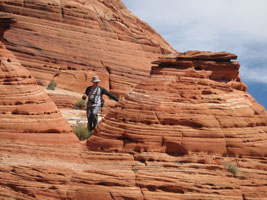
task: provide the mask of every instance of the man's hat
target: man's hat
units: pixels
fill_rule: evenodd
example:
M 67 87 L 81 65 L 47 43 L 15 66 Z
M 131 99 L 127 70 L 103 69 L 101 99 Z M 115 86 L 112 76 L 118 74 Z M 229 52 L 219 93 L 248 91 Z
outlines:
M 100 78 L 99 80 L 98 76 L 93 76 L 92 81 L 93 83 L 100 82 Z

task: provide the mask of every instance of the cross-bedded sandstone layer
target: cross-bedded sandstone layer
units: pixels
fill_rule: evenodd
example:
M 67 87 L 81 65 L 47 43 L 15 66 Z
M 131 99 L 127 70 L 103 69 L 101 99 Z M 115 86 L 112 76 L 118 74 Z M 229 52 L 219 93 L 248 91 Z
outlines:
M 122 4 L 120 0 L 105 1 L 101 0 L 55 0 L 51 1 L 37 0 L 1 0 L 0 5 L 0 9 L 5 13 L 12 13 L 15 22 L 4 35 L 6 41 L 7 48 L 14 53 L 23 66 L 25 66 L 39 82 L 41 84 L 47 84 L 53 79 L 57 82 L 59 87 L 78 92 L 84 92 L 86 87 L 90 82 L 92 75 L 98 74 L 102 80 L 103 85 L 118 95 L 128 93 L 140 80 L 148 78 L 151 66 L 150 63 L 160 55 L 171 52 L 175 52 L 164 39 L 147 24 L 142 21 L 135 16 Z
M 118 200 L 122 199 L 143 200 L 153 200 L 157 199 L 162 200 L 178 199 L 185 200 L 207 200 L 211 199 L 218 200 L 228 199 L 235 200 L 262 200 L 266 199 L 267 193 L 267 188 L 266 184 L 267 177 L 266 160 L 262 159 L 258 159 L 222 157 L 218 155 L 208 155 L 204 153 L 200 153 L 190 154 L 179 157 L 170 156 L 164 153 L 155 153 L 147 152 L 130 154 L 126 153 L 115 153 L 93 152 L 88 151 L 84 148 L 73 147 L 69 148 L 61 146 L 61 148 L 55 146 L 29 145 L 25 145 L 25 142 L 19 141 L 9 143 L 5 143 L 0 140 L 1 149 L 0 170 L 0 198 L 7 199 L 19 199 L 23 200 L 36 199 L 62 199 L 85 200 L 91 199 L 100 200 Z
M 173 56 L 169 60 L 159 59 L 159 67 L 153 68 L 151 79 L 141 84 L 119 104 L 100 127 L 106 131 L 96 136 L 104 138 L 99 148 L 105 150 L 121 150 L 113 146 L 113 141 L 125 139 L 123 153 L 113 153 L 90 151 L 72 135 L 53 103 L 36 85 L 36 81 L 29 72 L 22 67 L 19 62 L 1 43 L 0 106 L 0 199 L 93 199 L 97 200 L 150 199 L 214 200 L 231 199 L 250 200 L 264 200 L 267 195 L 267 173 L 265 152 L 262 147 L 265 143 L 266 125 L 264 125 L 265 111 L 245 92 L 246 87 L 237 76 L 238 65 L 228 61 L 236 56 L 229 54 L 215 54 L 196 52 L 190 52 Z M 27 12 L 31 15 L 47 18 L 56 16 L 47 14 L 61 1 L 5 0 L 0 2 L 15 12 Z M 226 130 L 225 139 L 227 143 L 228 155 L 235 155 L 225 157 L 221 155 L 225 146 L 211 147 L 213 141 L 217 144 L 224 132 Z M 12 17 L 0 14 L 0 23 L 5 22 L 5 26 L 0 26 L 0 33 L 8 27 Z M 162 152 L 157 152 L 159 131 L 166 140 L 162 140 Z M 225 127 L 214 127 L 215 121 L 210 115 L 216 115 Z M 124 138 L 115 138 L 109 133 L 120 134 L 122 129 L 125 133 Z M 67 3 L 86 5 L 86 1 L 67 1 Z M 99 1 L 106 5 L 115 4 L 118 1 Z M 78 77 L 89 72 L 75 70 Z M 58 76 L 68 77 L 70 71 L 65 71 Z M 161 115 L 155 119 L 152 113 L 156 113 L 160 109 Z M 6 122 L 17 122 L 7 128 Z M 184 134 L 179 144 L 177 136 Z M 69 11 L 75 12 L 75 7 L 69 7 Z M 223 67 L 218 67 L 217 62 L 224 63 Z M 30 60 L 25 55 L 24 64 Z M 25 7 L 29 9 L 17 9 L 18 6 Z M 135 152 L 144 150 L 156 152 Z M 23 53 L 15 53 L 23 58 Z M 45 10 L 43 5 L 51 6 Z M 118 117 L 118 124 L 113 117 Z M 169 129 L 171 136 L 166 134 Z M 33 126 L 28 126 L 30 120 Z M 179 62 L 180 69 L 176 70 Z M 35 63 L 32 59 L 31 67 Z M 250 158 L 246 156 L 249 151 Z M 6 42 L 6 38 L 0 38 Z M 189 65 L 188 59 L 192 61 Z M 222 70 L 220 74 L 217 70 Z M 249 122 L 250 126 L 245 126 Z M 181 109 L 178 113 L 177 108 Z
M 239 63 L 230 60 L 236 58 L 236 55 L 223 52 L 218 53 L 192 51 L 161 58 L 157 62 L 153 62 L 159 66 L 153 66 L 150 78 L 141 82 L 135 89 L 121 100 L 112 111 L 110 111 L 106 117 L 98 127 L 96 132 L 88 141 L 88 148 L 96 150 L 128 152 L 133 151 L 165 152 L 171 154 L 185 155 L 191 152 L 202 152 L 233 156 L 266 156 L 267 152 L 265 147 L 267 144 L 267 115 L 265 109 L 254 100 L 246 91 L 246 85 L 242 83 L 239 74 Z
M 182 156 L 175 156 L 157 152 L 150 152 L 110 153 L 89 151 L 84 143 L 79 143 L 75 137 L 69 132 L 69 127 L 61 117 L 52 101 L 36 85 L 36 81 L 27 70 L 23 68 L 13 55 L 1 44 L 0 54 L 1 58 L 1 83 L 0 87 L 1 93 L 0 128 L 0 199 L 73 199 L 82 200 L 94 199 L 99 200 L 140 199 L 182 199 L 186 200 L 205 199 L 264 199 L 267 195 L 267 179 L 266 158 L 256 156 L 249 158 L 224 157 L 217 154 L 210 155 L 204 152 L 196 153 L 189 153 Z M 169 140 L 167 154 L 181 153 L 173 138 L 173 143 Z M 150 135 L 145 135 L 149 141 L 155 139 Z
M 61 138 L 53 135 L 64 135 L 61 142 L 65 143 L 63 139 L 69 137 L 67 143 L 73 140 L 74 144 L 77 140 L 73 134 L 68 122 L 64 119 L 54 103 L 36 83 L 36 79 L 32 76 L 30 72 L 23 67 L 11 52 L 6 49 L 4 44 L 0 41 L 0 130 L 1 140 L 18 139 L 26 140 L 36 139 L 37 141 L 46 140 L 54 143 L 58 143 L 52 138 Z

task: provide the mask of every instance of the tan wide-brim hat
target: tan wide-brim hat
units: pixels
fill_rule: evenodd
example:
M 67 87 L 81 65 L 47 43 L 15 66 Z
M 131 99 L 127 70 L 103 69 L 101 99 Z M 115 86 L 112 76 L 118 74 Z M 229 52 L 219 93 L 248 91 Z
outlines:
M 92 81 L 93 83 L 100 82 L 100 78 L 99 80 L 98 76 L 93 76 Z

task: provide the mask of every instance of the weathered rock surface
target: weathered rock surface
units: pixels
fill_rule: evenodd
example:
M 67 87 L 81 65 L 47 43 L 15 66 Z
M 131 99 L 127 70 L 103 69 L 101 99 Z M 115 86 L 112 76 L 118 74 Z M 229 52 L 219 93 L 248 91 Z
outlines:
M 51 1 L 37 0 L 1 0 L 0 5 L 1 10 L 5 13 L 12 13 L 15 22 L 8 31 L 5 32 L 4 37 L 7 42 L 7 48 L 14 53 L 23 66 L 27 68 L 37 80 L 47 84 L 55 77 L 59 87 L 66 88 L 73 91 L 83 92 L 90 81 L 93 72 L 104 78 L 103 80 L 110 90 L 118 95 L 128 93 L 139 81 L 148 77 L 152 61 L 156 60 L 158 56 L 166 53 L 175 52 L 164 39 L 149 26 L 135 16 L 118 0 L 107 1 L 97 0 L 90 1 L 86 0 L 55 0 Z
M 73 135 L 70 127 L 57 108 L 55 104 L 36 83 L 35 78 L 24 68 L 21 65 L 11 52 L 5 49 L 4 43 L 0 43 L 0 114 L 0 134 L 12 133 L 16 134 L 25 133 L 27 134 L 32 133 L 64 133 Z
M 266 199 L 267 193 L 267 184 L 266 160 L 213 156 L 205 154 L 194 154 L 177 157 L 170 156 L 164 153 L 155 153 L 147 152 L 131 154 L 121 153 L 88 152 L 87 150 L 78 148 L 57 148 L 53 146 L 46 147 L 34 145 L 26 145 L 22 142 L 4 143 L 0 140 L 1 149 L 0 170 L 0 198 L 5 199 L 73 199 L 81 200 L 94 199 L 98 200 L 137 199 L 146 199 L 150 200 L 159 199 L 180 199 L 184 200 L 207 199 L 213 199 L 217 200 L 228 199 L 257 199 L 261 200 Z M 226 166 L 236 166 L 237 173 Z M 17 152 L 13 151 L 17 148 Z
M 192 52 L 170 56 L 167 60 L 163 57 L 157 62 L 159 66 L 153 68 L 151 78 L 143 82 L 117 105 L 99 127 L 98 132 L 88 142 L 90 148 L 102 151 L 89 151 L 84 142 L 78 142 L 51 99 L 36 84 L 36 80 L 4 46 L 0 43 L 0 173 L 0 199 L 93 199 L 98 200 L 145 199 L 220 200 L 225 199 L 262 200 L 267 198 L 267 165 L 266 152 L 263 148 L 266 144 L 266 111 L 246 92 L 246 87 L 238 76 L 239 63 L 230 62 L 236 55 L 224 53 Z M 80 45 L 79 38 L 75 38 L 64 46 L 57 47 L 57 38 L 52 29 L 42 26 L 51 24 L 56 29 L 67 24 L 54 22 L 65 16 L 70 28 L 77 27 L 69 24 L 82 24 L 84 32 L 91 31 L 100 35 L 105 33 L 102 29 L 98 33 L 84 27 L 93 25 L 85 21 L 97 14 L 104 16 L 109 16 L 105 9 L 113 4 L 115 12 L 119 1 L 70 1 L 2 0 L 0 4 L 6 11 L 14 13 L 17 24 L 12 26 L 5 38 L 1 37 L 12 21 L 12 16 L 5 14 L 0 16 L 0 41 L 11 42 L 8 47 L 14 50 L 19 58 L 37 76 L 39 83 L 49 82 L 54 77 L 64 87 L 68 86 L 66 79 L 74 80 L 82 79 L 82 83 L 71 81 L 75 92 L 91 75 L 89 71 L 83 69 L 81 54 L 66 46 Z M 114 84 L 108 88 L 124 91 L 136 84 L 138 80 L 131 81 L 133 77 L 142 79 L 147 76 L 142 70 L 135 68 L 133 63 L 127 57 L 117 71 L 115 65 L 107 70 L 100 68 L 94 71 L 103 78 L 109 77 L 110 81 L 102 84 Z M 134 51 L 136 55 L 134 63 L 140 67 L 138 57 L 146 63 L 154 55 L 144 51 L 148 48 L 154 49 L 153 45 L 143 45 L 125 40 L 135 40 L 126 36 L 123 28 L 119 40 L 129 48 L 135 43 L 137 48 L 142 47 L 143 51 Z M 69 94 L 67 103 L 63 101 L 65 93 L 55 96 L 60 90 L 48 94 L 63 107 L 70 107 L 79 94 L 75 93 Z M 77 56 L 79 63 L 72 62 L 68 70 L 58 68 L 70 49 Z M 150 33 L 140 33 L 144 24 L 136 20 L 136 36 Z M 92 8 L 91 4 L 104 5 L 96 10 L 80 10 L 81 7 Z M 115 64 L 122 58 L 112 54 Z M 114 44 L 114 40 L 105 37 L 107 44 Z M 13 35 L 17 30 L 21 35 L 21 40 Z M 29 47 L 32 42 L 40 48 Z M 54 54 L 60 49 L 64 54 Z M 102 152 L 108 150 L 125 152 Z M 103 19 L 102 28 L 107 28 Z M 23 23 L 25 33 L 20 30 Z M 133 67 L 130 72 L 125 66 Z M 46 46 L 41 38 L 46 38 Z M 23 41 L 15 45 L 14 41 Z M 100 55 L 97 49 L 94 55 Z M 61 4 L 68 4 L 60 9 Z M 40 46 L 37 40 L 40 36 Z M 96 144 L 97 139 L 102 143 Z M 31 36 L 25 37 L 29 32 Z M 82 68 L 74 70 L 78 66 Z
M 223 52 L 218 53 L 202 52 L 188 52 L 161 58 L 154 63 L 159 65 L 152 68 L 151 78 L 143 81 L 116 106 L 107 116 L 98 127 L 96 133 L 88 141 L 88 148 L 95 150 L 118 151 L 122 152 L 139 151 L 144 151 L 165 152 L 171 154 L 185 155 L 191 152 L 203 152 L 231 156 L 267 156 L 267 151 L 265 147 L 267 144 L 267 114 L 264 108 L 255 101 L 246 91 L 246 85 L 241 82 L 239 75 L 239 62 L 229 61 L 237 56 Z

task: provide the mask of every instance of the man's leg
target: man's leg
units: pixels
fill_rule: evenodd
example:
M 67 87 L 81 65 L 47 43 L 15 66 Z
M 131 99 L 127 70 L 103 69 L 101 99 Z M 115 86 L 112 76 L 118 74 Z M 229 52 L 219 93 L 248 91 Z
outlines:
M 92 127 L 93 129 L 97 126 L 98 122 L 98 114 L 100 107 L 98 106 L 96 106 L 92 108 L 92 115 L 91 113 L 92 119 Z
M 89 131 L 92 131 L 93 129 L 93 123 L 92 125 L 93 121 L 92 112 L 92 108 L 87 108 L 87 120 L 88 122 L 87 127 Z

